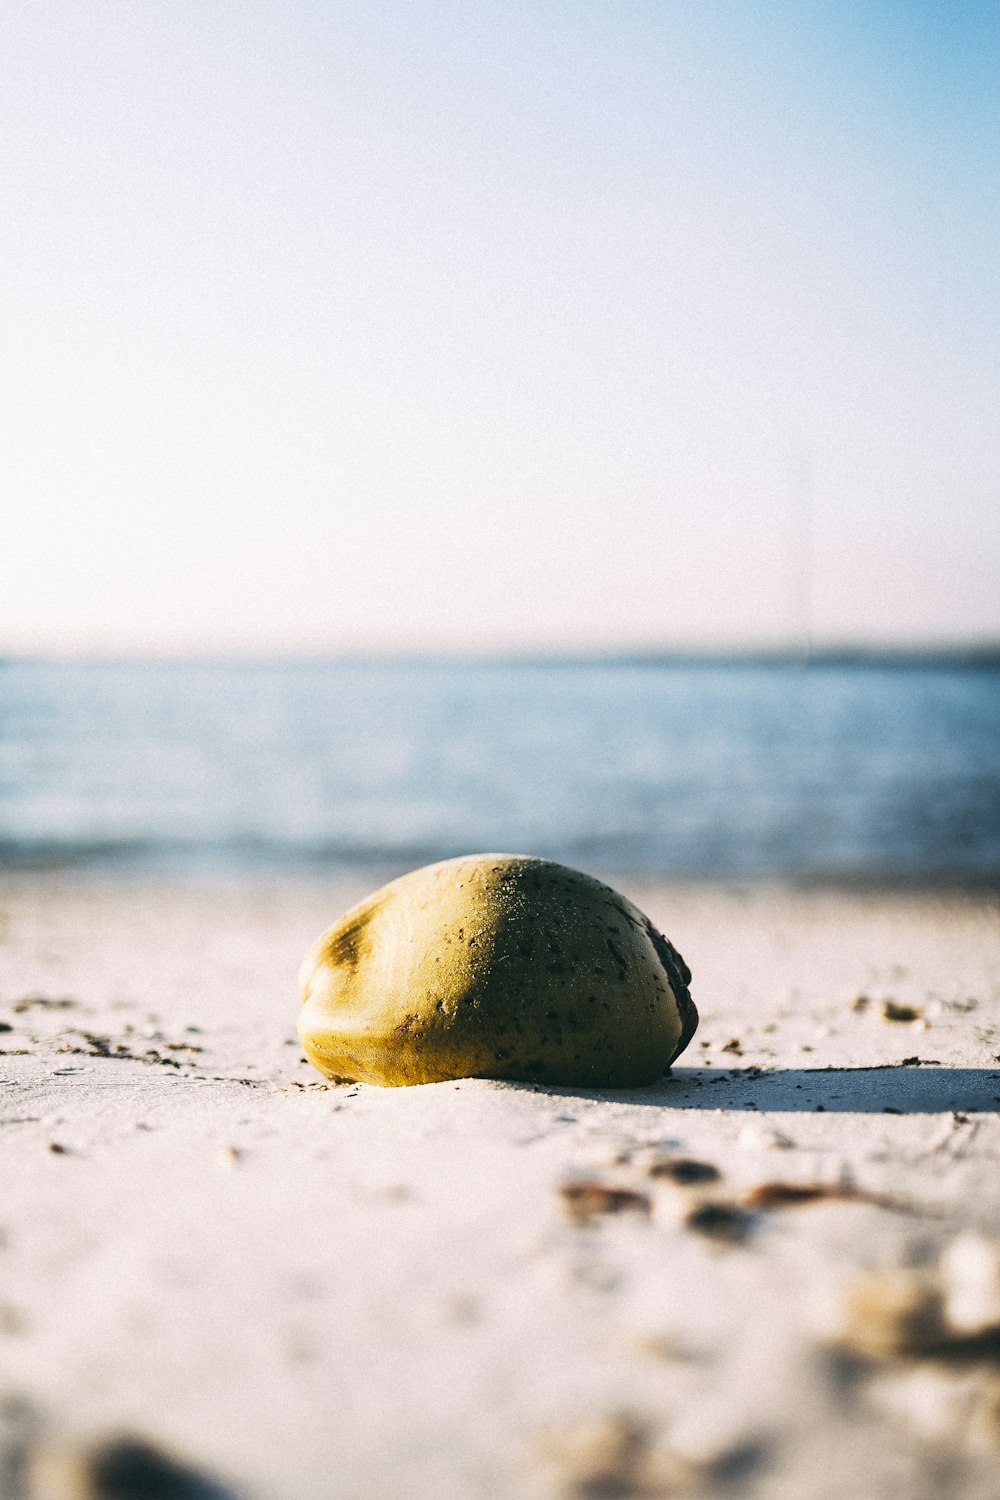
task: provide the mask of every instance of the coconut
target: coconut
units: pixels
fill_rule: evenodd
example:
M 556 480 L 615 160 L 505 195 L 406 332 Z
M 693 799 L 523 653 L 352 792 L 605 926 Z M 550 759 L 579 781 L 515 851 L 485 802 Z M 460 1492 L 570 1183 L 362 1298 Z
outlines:
M 389 882 L 346 913 L 317 940 L 301 967 L 299 1036 L 308 1059 L 327 1077 L 396 1086 L 476 1076 L 564 1085 L 631 1087 L 656 1081 L 689 1042 L 699 1019 L 689 993 L 690 972 L 678 953 L 630 900 L 597 879 L 559 864 L 526 855 L 481 854 L 435 863 Z

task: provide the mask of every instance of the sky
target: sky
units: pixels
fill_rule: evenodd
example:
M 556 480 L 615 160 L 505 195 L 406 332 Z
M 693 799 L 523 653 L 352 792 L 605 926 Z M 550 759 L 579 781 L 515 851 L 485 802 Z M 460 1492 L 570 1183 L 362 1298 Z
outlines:
M 101 0 L 12 0 L 0 13 L 0 404 L 0 653 L 250 654 L 747 646 L 813 642 L 948 643 L 1000 638 L 1000 16 L 996 4 L 668 0 L 337 0 Z

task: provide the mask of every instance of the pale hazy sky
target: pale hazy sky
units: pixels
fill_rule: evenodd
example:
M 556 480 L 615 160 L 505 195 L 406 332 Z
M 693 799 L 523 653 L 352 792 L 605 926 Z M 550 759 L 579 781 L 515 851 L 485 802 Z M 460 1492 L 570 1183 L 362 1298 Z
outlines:
M 1000 8 L 991 3 L 549 0 L 210 0 L 9 0 L 0 16 L 0 282 L 3 352 L 0 379 L 0 650 L 303 650 L 656 645 L 787 640 L 810 622 L 818 639 L 948 640 L 1000 635 Z

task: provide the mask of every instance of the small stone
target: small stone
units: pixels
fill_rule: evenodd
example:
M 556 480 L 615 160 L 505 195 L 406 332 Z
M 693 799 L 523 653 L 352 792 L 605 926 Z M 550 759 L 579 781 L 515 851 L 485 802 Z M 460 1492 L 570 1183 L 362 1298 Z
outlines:
M 559 1189 L 559 1195 L 571 1218 L 578 1222 L 587 1222 L 595 1217 L 630 1212 L 647 1217 L 651 1214 L 651 1201 L 647 1195 L 633 1190 L 606 1185 L 596 1181 L 582 1180 L 563 1184 Z
M 648 1176 L 658 1179 L 666 1179 L 679 1186 L 695 1185 L 719 1180 L 721 1173 L 713 1164 L 687 1158 L 678 1158 L 662 1157 L 653 1160 L 648 1169 Z
M 230 1493 L 185 1464 L 178 1461 L 144 1440 L 125 1436 L 111 1439 L 84 1450 L 42 1448 L 28 1466 L 27 1500 L 232 1500 Z
M 883 1020 L 898 1023 L 910 1023 L 918 1021 L 924 1017 L 919 1007 L 898 1003 L 888 998 L 882 1002 L 881 1013 Z
M 686 1493 L 691 1485 L 701 1489 L 698 1464 L 675 1453 L 658 1439 L 652 1422 L 623 1411 L 565 1428 L 545 1441 L 546 1456 L 556 1468 L 560 1492 L 571 1500 L 610 1500 L 614 1497 L 655 1497 Z
M 546 1444 L 554 1458 L 558 1461 L 565 1490 L 572 1496 L 625 1495 L 635 1492 L 635 1482 L 649 1442 L 647 1425 L 628 1413 L 614 1413 L 600 1419 L 563 1430 Z
M 718 1243 L 735 1244 L 743 1243 L 748 1237 L 752 1226 L 752 1217 L 736 1206 L 717 1202 L 705 1202 L 691 1209 L 683 1220 L 688 1229 Z
M 721 1488 L 736 1495 L 746 1495 L 745 1483 L 752 1473 L 760 1469 L 767 1458 L 769 1445 L 763 1438 L 747 1433 L 743 1423 L 715 1403 L 696 1403 L 684 1411 L 670 1433 L 670 1447 L 675 1460 L 687 1463 L 690 1478 L 697 1482 L 691 1487 L 698 1490 Z M 680 1492 L 686 1496 L 691 1491 L 686 1487 Z
M 918 1271 L 899 1269 L 888 1272 L 863 1274 L 849 1287 L 840 1310 L 839 1325 L 835 1331 L 835 1341 L 863 1358 L 881 1359 L 902 1355 L 919 1355 L 937 1352 L 948 1340 L 944 1323 L 941 1291 L 935 1279 Z
M 23 1014 L 34 1008 L 58 1010 L 76 1008 L 77 1002 L 69 997 L 49 997 L 37 994 L 31 994 L 20 999 L 12 1006 L 14 1014 Z

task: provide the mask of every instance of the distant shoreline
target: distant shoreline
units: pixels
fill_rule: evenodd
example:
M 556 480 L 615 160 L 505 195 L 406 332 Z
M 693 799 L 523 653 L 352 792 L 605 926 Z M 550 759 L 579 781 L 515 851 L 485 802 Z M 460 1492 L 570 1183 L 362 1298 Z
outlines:
M 484 651 L 480 653 L 371 651 L 262 653 L 258 656 L 240 652 L 196 653 L 104 653 L 13 652 L 0 655 L 0 669 L 28 666 L 101 666 L 266 668 L 363 667 L 378 669 L 462 667 L 487 669 L 698 668 L 746 668 L 966 669 L 1000 671 L 1000 641 L 979 644 L 926 646 L 825 645 L 806 650 L 780 646 L 745 648 L 646 648 L 595 650 Z
M 0 887 L 6 890 L 54 886 L 113 891 L 120 888 L 187 891 L 219 889 L 239 891 L 329 887 L 356 891 L 355 899 L 411 870 L 454 855 L 454 851 L 421 851 L 402 857 L 373 854 L 367 861 L 289 855 L 255 863 L 226 856 L 227 851 L 205 849 L 185 855 L 162 849 L 18 848 L 0 844 Z M 963 871 L 940 866 L 923 871 L 825 870 L 820 867 L 792 872 L 766 868 L 759 871 L 643 868 L 583 860 L 575 866 L 623 891 L 717 893 L 754 898 L 770 893 L 782 899 L 840 897 L 965 901 L 994 904 L 1000 899 L 1000 870 Z

